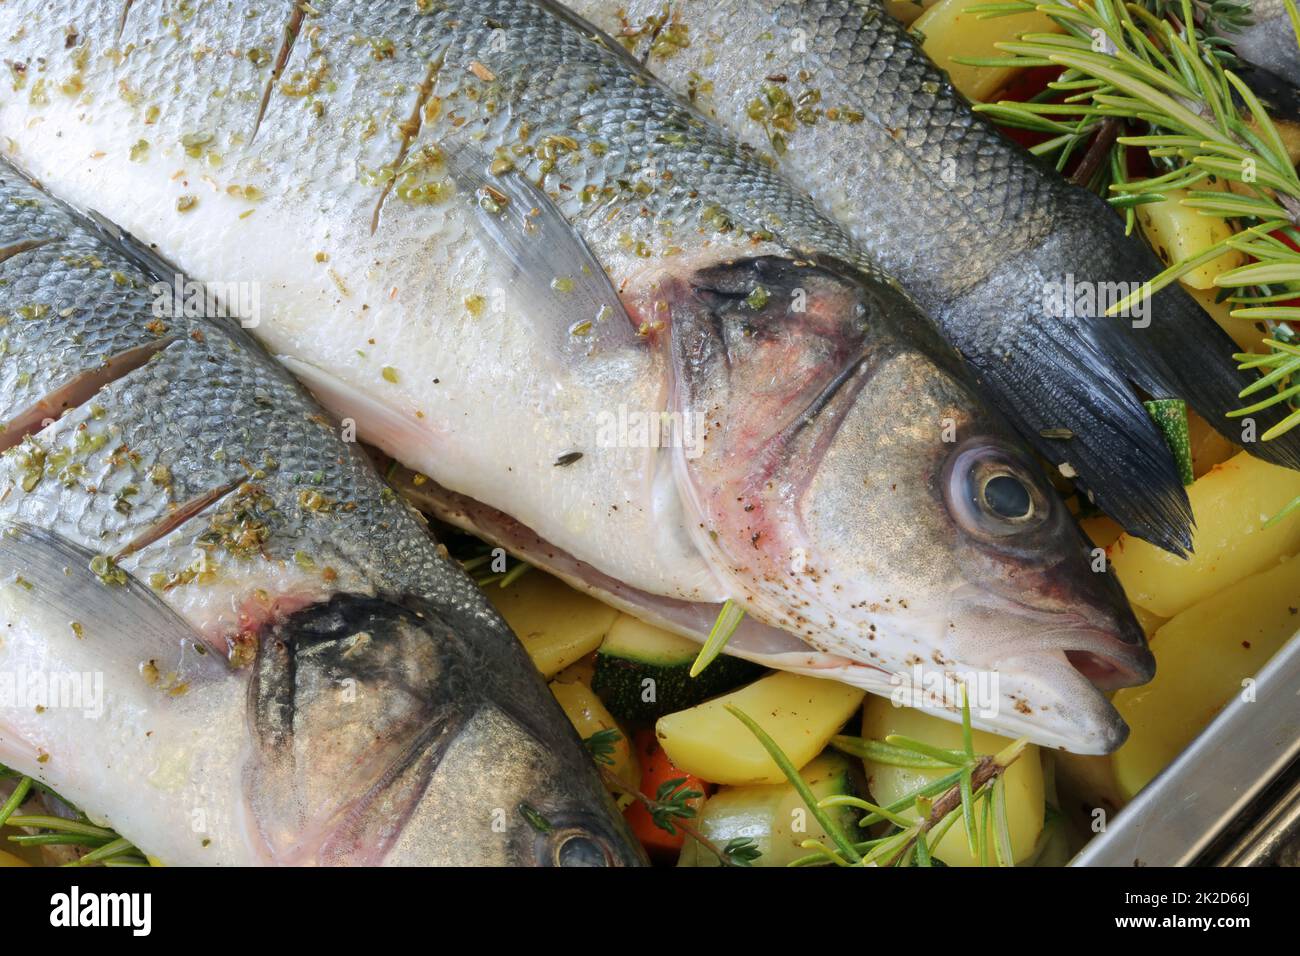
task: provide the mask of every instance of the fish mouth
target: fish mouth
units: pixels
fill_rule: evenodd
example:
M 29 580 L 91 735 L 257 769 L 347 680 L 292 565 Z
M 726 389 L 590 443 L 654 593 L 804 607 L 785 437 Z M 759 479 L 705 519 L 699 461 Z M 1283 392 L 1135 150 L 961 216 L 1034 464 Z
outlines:
M 1155 668 L 1154 658 L 1149 650 L 1143 649 L 1137 660 L 1131 659 L 1136 655 L 1101 654 L 1091 650 L 1066 650 L 1065 654 L 1067 661 L 1099 690 L 1108 693 L 1125 687 L 1138 686 L 1147 682 L 1154 676 Z
M 1070 622 L 1055 627 L 1039 628 L 1036 632 L 1036 639 L 1053 641 L 1071 666 L 1101 692 L 1110 693 L 1122 688 L 1145 684 L 1154 677 L 1156 666 L 1154 657 L 1147 645 L 1145 635 L 1135 621 L 1120 620 L 1115 626 L 1103 626 L 1088 622 L 1078 615 L 1052 611 L 1043 611 L 1022 605 L 1035 613 L 1033 618 L 1041 621 L 1040 615 L 1047 615 L 1056 620 L 1066 617 Z
M 1135 619 L 1125 613 L 1104 614 L 1101 622 L 1093 615 L 1059 609 L 1037 607 L 1005 597 L 993 601 L 987 593 L 980 599 L 960 602 L 972 628 L 959 638 L 951 656 L 966 666 L 997 673 L 1000 707 L 997 715 L 986 715 L 985 728 L 1004 735 L 1025 735 L 1036 743 L 1086 754 L 1112 753 L 1128 737 L 1128 727 L 1108 697 L 1117 690 L 1150 682 L 1156 670 L 1155 660 Z
M 1123 687 L 1140 685 L 1151 680 L 1155 671 L 1155 660 L 1148 647 L 1145 633 L 1128 608 L 1107 609 L 1094 614 L 1035 604 L 1008 594 L 969 584 L 954 590 L 950 611 L 955 616 L 968 616 L 1001 625 L 1002 638 L 991 642 L 991 649 L 1006 660 L 1037 652 L 1063 652 L 1067 660 L 1086 677 L 1094 678 L 1099 689 L 1108 692 Z

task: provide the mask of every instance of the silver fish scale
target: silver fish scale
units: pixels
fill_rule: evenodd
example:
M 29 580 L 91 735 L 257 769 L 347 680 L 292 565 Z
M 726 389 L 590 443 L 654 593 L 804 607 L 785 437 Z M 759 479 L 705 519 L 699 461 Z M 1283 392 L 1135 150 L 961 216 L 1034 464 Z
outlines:
M 937 281 L 956 291 L 973 283 L 1016 250 L 1033 248 L 1050 229 L 1053 221 L 1045 213 L 1049 196 L 1059 191 L 1023 153 L 1013 150 L 989 124 L 978 121 L 953 91 L 947 77 L 879 4 L 866 5 L 846 0 L 760 0 L 783 29 L 806 31 L 809 63 L 816 64 L 812 84 L 831 76 L 833 87 L 867 94 L 853 104 L 873 117 L 859 132 L 873 131 L 870 149 L 858 138 L 822 139 L 818 148 L 831 147 L 817 160 L 826 168 L 842 168 L 847 182 L 888 183 L 904 175 L 906 189 L 871 188 L 873 226 L 856 237 L 887 270 L 905 266 L 909 277 L 926 268 L 926 282 Z M 900 233 L 910 236 L 906 246 L 891 240 Z M 936 209 L 951 209 L 959 215 L 935 214 Z
M 826 254 L 871 269 L 842 231 L 818 214 L 813 205 L 750 152 L 722 138 L 681 103 L 650 84 L 620 53 L 599 47 L 538 5 L 511 0 L 476 4 L 450 2 L 429 15 L 414 15 L 398 6 L 344 7 L 358 17 L 357 25 L 383 35 L 410 32 L 446 46 L 438 81 L 454 86 L 477 85 L 474 62 L 482 63 L 494 78 L 484 84 L 487 100 L 497 96 L 510 119 L 498 135 L 502 144 L 519 141 L 521 128 L 528 126 L 527 143 L 535 146 L 548 135 L 567 134 L 587 149 L 563 153 L 557 179 L 570 188 L 560 206 L 576 221 L 594 247 L 599 247 L 609 226 L 607 212 L 590 218 L 581 217 L 580 185 L 605 185 L 652 170 L 649 194 L 623 194 L 621 208 L 626 217 L 647 217 L 663 223 L 694 227 L 709 204 L 719 206 L 742 229 L 771 232 L 798 252 Z M 535 157 L 526 167 L 535 178 L 541 174 L 541 161 Z M 593 157 L 590 146 L 594 142 L 608 146 L 607 154 Z M 438 124 L 432 134 L 446 133 L 445 124 Z M 497 135 L 483 141 L 490 149 Z
M 50 244 L 14 253 L 0 267 L 0 294 L 5 304 L 0 323 L 0 423 L 8 422 L 30 409 L 73 376 L 90 368 L 89 362 L 106 360 L 132 349 L 157 345 L 159 336 L 134 319 L 140 314 L 140 294 L 130 278 L 131 265 L 86 235 L 66 235 L 69 225 L 65 216 L 52 214 L 44 200 L 32 200 L 29 188 L 16 195 L 11 181 L 0 182 L 1 247 L 14 248 L 33 240 Z M 91 312 L 98 320 L 85 324 L 80 319 Z M 58 408 L 48 411 L 57 417 Z
M 402 141 L 398 126 L 409 120 L 421 98 L 420 86 L 430 77 L 441 108 L 406 146 L 408 157 L 426 145 L 472 141 L 485 154 L 511 146 L 520 166 L 540 179 L 542 162 L 535 153 L 548 137 L 563 136 L 579 143 L 578 151 L 561 150 L 544 185 L 604 262 L 632 234 L 679 247 L 719 235 L 711 209 L 744 231 L 773 234 L 794 252 L 827 255 L 856 264 L 886 282 L 847 236 L 758 156 L 715 133 L 690 108 L 651 83 L 621 52 L 603 48 L 541 7 L 521 0 L 430 2 L 397 4 L 315 3 L 303 19 L 282 72 L 272 86 L 257 136 L 248 144 L 293 5 L 246 8 L 238 4 L 210 4 L 160 18 L 156 9 L 132 4 L 121 40 L 122 56 L 106 66 L 93 55 L 87 70 L 113 69 L 128 101 L 152 116 L 156 144 L 211 137 L 200 146 L 223 157 L 223 180 L 275 178 L 268 203 L 328 180 L 333 188 L 310 194 L 323 216 L 341 214 L 350 222 L 368 222 L 382 190 L 374 183 L 359 189 L 358 181 L 395 166 Z M 116 31 L 120 7 L 91 3 L 76 17 L 82 40 L 102 52 Z M 10 41 L 7 54 L 28 63 L 33 75 L 44 46 L 31 36 Z M 185 80 L 178 83 L 175 64 L 189 62 Z M 49 66 L 44 73 L 55 80 L 64 69 Z M 589 184 L 599 190 L 595 198 L 582 196 Z
M 416 58 L 437 64 L 435 94 L 449 101 L 437 121 L 423 128 L 421 142 L 437 142 L 447 135 L 473 136 L 485 152 L 522 141 L 535 147 L 548 136 L 567 135 L 584 147 L 599 141 L 609 152 L 595 157 L 589 148 L 564 153 L 558 179 L 570 188 L 561 206 L 572 218 L 579 209 L 581 185 L 604 185 L 654 167 L 660 187 L 645 195 L 625 195 L 627 215 L 648 215 L 658 221 L 694 222 L 711 201 L 752 229 L 769 229 L 797 247 L 855 260 L 851 242 L 773 172 L 714 134 L 687 109 L 646 80 L 616 52 L 600 48 L 537 5 L 519 0 L 497 0 L 488 3 L 430 2 L 431 13 L 420 13 L 419 4 L 327 5 L 317 23 L 329 35 L 354 32 L 370 37 L 401 37 Z M 541 161 L 535 158 L 525 165 L 537 177 Z M 602 236 L 589 234 L 587 240 L 598 246 Z M 456 128 L 452 114 L 469 121 Z
M 349 584 L 416 594 L 464 609 L 482 609 L 482 600 L 467 578 L 441 557 L 414 513 L 381 483 L 358 446 L 341 441 L 333 426 L 294 381 L 232 326 L 182 314 L 156 319 L 149 276 L 104 245 L 7 168 L 0 170 L 0 232 L 11 241 L 25 230 L 56 231 L 64 240 L 11 256 L 0 267 L 0 313 L 9 313 L 19 304 L 49 302 L 51 318 L 27 325 L 21 352 L 0 359 L 0 374 L 7 382 L 20 359 L 39 356 L 38 336 L 46 333 L 57 346 L 44 357 L 53 382 L 98 369 L 105 351 L 163 338 L 170 343 L 147 363 L 115 381 L 41 433 L 10 449 L 0 461 L 0 514 L 47 527 L 101 553 L 114 554 L 180 507 L 223 488 L 230 493 L 184 527 L 182 553 L 197 545 L 210 552 L 214 566 L 296 560 L 323 574 L 331 564 L 340 575 L 337 590 Z M 251 507 L 264 538 L 256 548 L 231 547 L 231 535 L 212 535 L 214 518 Z M 95 254 L 105 267 L 61 266 L 66 257 Z M 78 303 L 65 318 L 53 308 L 59 302 Z M 150 548 L 140 554 L 147 566 Z

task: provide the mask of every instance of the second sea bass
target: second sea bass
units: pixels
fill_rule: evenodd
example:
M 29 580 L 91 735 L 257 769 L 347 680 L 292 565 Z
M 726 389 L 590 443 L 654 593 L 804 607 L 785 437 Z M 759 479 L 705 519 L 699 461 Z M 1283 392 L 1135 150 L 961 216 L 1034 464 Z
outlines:
M 1242 441 L 1241 423 L 1224 415 L 1244 404 L 1237 395 L 1255 376 L 1234 369 L 1234 342 L 1177 284 L 1156 294 L 1139 315 L 1108 317 L 1103 310 L 1164 269 L 1141 239 L 1125 236 L 1122 219 L 1093 193 L 1069 183 L 974 113 L 904 27 L 887 14 L 880 0 L 631 0 L 625 4 L 572 0 L 566 5 L 627 46 L 653 73 L 738 137 L 772 151 L 781 170 L 806 191 L 916 298 L 970 365 L 980 384 L 1043 457 L 1073 479 L 1130 532 L 1177 554 L 1190 549 L 1193 514 L 1167 448 L 1133 387 L 1154 398 L 1183 398 L 1228 439 Z M 1300 467 L 1300 431 L 1247 445 L 1249 452 L 1286 467 Z M 1286 414 L 1273 409 L 1255 414 L 1258 435 Z
M 0 164 L 0 516 L 0 762 L 51 788 L 167 865 L 635 865 L 642 859 L 570 725 L 521 646 L 470 580 L 303 389 L 231 321 L 155 309 L 154 277 L 2 161 Z
M 786 181 L 691 112 L 621 54 L 586 35 L 555 8 L 522 1 L 129 6 L 75 3 L 55 25 L 35 2 L 0 7 L 0 36 L 21 88 L 0 105 L 0 132 L 29 171 L 74 204 L 99 211 L 195 276 L 257 292 L 255 334 L 365 437 L 458 498 L 444 512 L 588 586 L 697 637 L 723 601 L 734 598 L 750 616 L 732 651 L 887 693 L 917 674 L 999 670 L 1000 683 L 982 725 L 1087 752 L 1113 750 L 1127 730 L 1100 690 L 1148 680 L 1153 662 L 1115 579 L 1092 570 L 1084 539 L 1012 430 L 979 400 L 912 301 Z

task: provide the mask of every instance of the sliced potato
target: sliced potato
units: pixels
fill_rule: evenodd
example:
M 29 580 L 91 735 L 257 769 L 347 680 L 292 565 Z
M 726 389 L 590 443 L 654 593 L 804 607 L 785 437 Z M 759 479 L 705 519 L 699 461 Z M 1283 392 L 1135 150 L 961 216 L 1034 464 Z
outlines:
M 596 649 L 614 622 L 618 612 L 589 596 L 576 591 L 556 578 L 534 569 L 504 589 L 490 585 L 485 590 L 489 598 L 521 641 L 538 670 L 548 679 Z
M 892 17 L 905 25 L 911 24 L 929 7 L 933 5 L 936 0 L 885 0 L 885 10 Z
M 1150 245 L 1166 266 L 1200 254 L 1235 233 L 1229 222 L 1217 216 L 1203 215 L 1197 210 L 1181 204 L 1188 190 L 1162 190 L 1167 198 L 1162 201 L 1140 205 L 1136 210 L 1137 221 Z M 1186 286 L 1196 289 L 1212 289 L 1217 276 L 1244 263 L 1244 254 L 1235 250 L 1229 250 L 1214 259 L 1184 274 L 1179 280 Z M 1197 188 L 1207 188 L 1198 183 Z
M 1122 527 L 1107 515 L 1097 515 L 1083 519 L 1079 523 L 1081 528 L 1093 544 L 1098 547 L 1107 548 L 1124 533 Z
M 1270 335 L 1263 323 L 1232 317 L 1230 313 L 1236 306 L 1231 303 L 1215 301 L 1220 293 L 1225 290 L 1219 288 L 1199 289 L 1184 285 L 1183 289 L 1197 301 L 1202 307 L 1233 340 L 1242 351 L 1263 353 L 1268 350 L 1260 343 Z
M 1265 570 L 1300 550 L 1300 513 L 1294 513 L 1266 530 L 1264 524 L 1300 493 L 1300 472 L 1266 463 L 1243 452 L 1215 467 L 1187 489 L 1197 523 L 1193 539 L 1194 554 L 1186 561 L 1125 533 L 1106 552 L 1130 600 L 1161 617 L 1172 617 L 1215 593 L 1255 573 Z
M 1062 751 L 1055 753 L 1059 787 L 1064 796 L 1064 807 L 1072 813 L 1077 813 L 1090 822 L 1092 812 L 1100 807 L 1105 813 L 1109 820 L 1130 801 L 1132 795 L 1122 790 L 1116 777 L 1114 755 L 1082 755 Z
M 0 868 L 21 867 L 28 867 L 32 864 L 14 855 L 0 849 Z
M 810 839 L 831 847 L 831 839 L 791 784 L 787 782 L 782 784 L 721 788 L 707 800 L 698 818 L 697 827 L 705 838 L 720 848 L 735 839 L 751 839 L 761 854 L 753 865 L 761 867 L 782 867 L 811 853 L 801 845 Z M 859 796 L 861 775 L 853 760 L 834 752 L 825 752 L 801 769 L 800 775 L 818 799 L 833 795 Z M 720 862 L 714 854 L 692 839 L 686 839 L 678 866 L 719 866 Z M 859 811 L 849 807 L 831 807 L 826 812 L 844 831 L 856 840 Z
M 1162 770 L 1213 718 L 1234 695 L 1243 692 L 1242 682 L 1253 675 L 1300 629 L 1300 558 L 1293 558 L 1267 571 L 1247 578 L 1182 612 L 1158 630 L 1150 645 L 1158 663 L 1155 678 L 1147 685 L 1117 691 L 1113 702 L 1132 730 L 1128 741 L 1112 756 L 1120 796 L 1128 800 Z
M 1044 820 L 1045 802 L 1041 757 L 1037 747 L 1031 745 L 1006 772 L 1007 810 L 1013 857 L 1018 862 L 1028 859 L 1034 852 Z M 889 699 L 872 695 L 868 697 L 863 709 L 862 734 L 864 738 L 881 740 L 892 734 L 907 736 L 939 748 L 956 749 L 962 746 L 962 726 L 915 709 L 896 707 Z M 869 791 L 875 804 L 886 806 L 950 771 L 903 768 L 864 761 Z M 970 854 L 964 821 L 958 821 L 931 850 L 934 856 L 950 866 L 974 866 L 978 863 Z M 1012 742 L 1008 739 L 976 730 L 972 739 L 977 753 L 992 754 L 999 752 Z M 915 808 L 909 808 L 904 815 L 915 819 Z
M 1027 864 L 1035 867 L 1054 868 L 1067 866 L 1071 855 L 1067 821 L 1063 815 L 1049 806 L 1046 811 L 1044 828 L 1038 842 L 1038 846 Z
M 655 732 L 671 762 L 684 771 L 714 783 L 734 785 L 783 783 L 786 777 L 749 730 L 724 707 L 731 703 L 756 721 L 770 735 L 796 767 L 801 768 L 821 752 L 861 702 L 865 692 L 841 683 L 782 672 L 777 672 L 737 690 L 697 706 L 659 718 Z
M 555 675 L 553 683 L 581 683 L 590 688 L 594 677 L 595 663 L 595 653 L 585 656 Z
M 1226 462 L 1238 453 L 1239 449 L 1215 429 L 1204 419 L 1189 408 L 1187 412 L 1190 450 L 1192 458 L 1193 476 L 1198 479 L 1207 473 L 1215 466 Z
M 1144 633 L 1149 640 L 1168 619 L 1159 616 L 1138 605 L 1132 605 L 1135 616 Z
M 977 101 L 986 100 L 1007 85 L 1016 70 L 1002 67 L 974 67 L 953 62 L 953 57 L 975 58 L 1006 56 L 994 44 L 1012 40 L 1022 33 L 1060 33 L 1062 29 L 1047 15 L 1036 11 L 981 20 L 977 14 L 967 11 L 980 0 L 939 0 L 914 21 L 910 29 L 921 40 L 924 51 L 936 65 L 947 72 L 955 89 L 969 99 Z
M 585 740 L 602 731 L 617 730 L 619 738 L 613 745 L 613 752 L 608 756 L 614 763 L 606 765 L 611 772 L 634 791 L 639 788 L 641 780 L 639 762 L 630 739 L 588 685 L 579 681 L 565 682 L 551 681 L 550 689 L 581 738 Z M 634 798 L 619 791 L 616 796 L 622 806 Z

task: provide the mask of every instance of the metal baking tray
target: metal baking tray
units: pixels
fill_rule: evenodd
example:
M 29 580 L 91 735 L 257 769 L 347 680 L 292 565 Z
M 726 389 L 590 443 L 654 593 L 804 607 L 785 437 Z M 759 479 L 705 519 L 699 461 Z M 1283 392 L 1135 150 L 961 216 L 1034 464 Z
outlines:
M 1256 675 L 1253 702 L 1237 694 L 1203 732 L 1116 816 L 1105 831 L 1090 841 L 1071 862 L 1071 866 L 1247 866 L 1295 863 L 1300 833 L 1300 637 L 1298 633 Z

